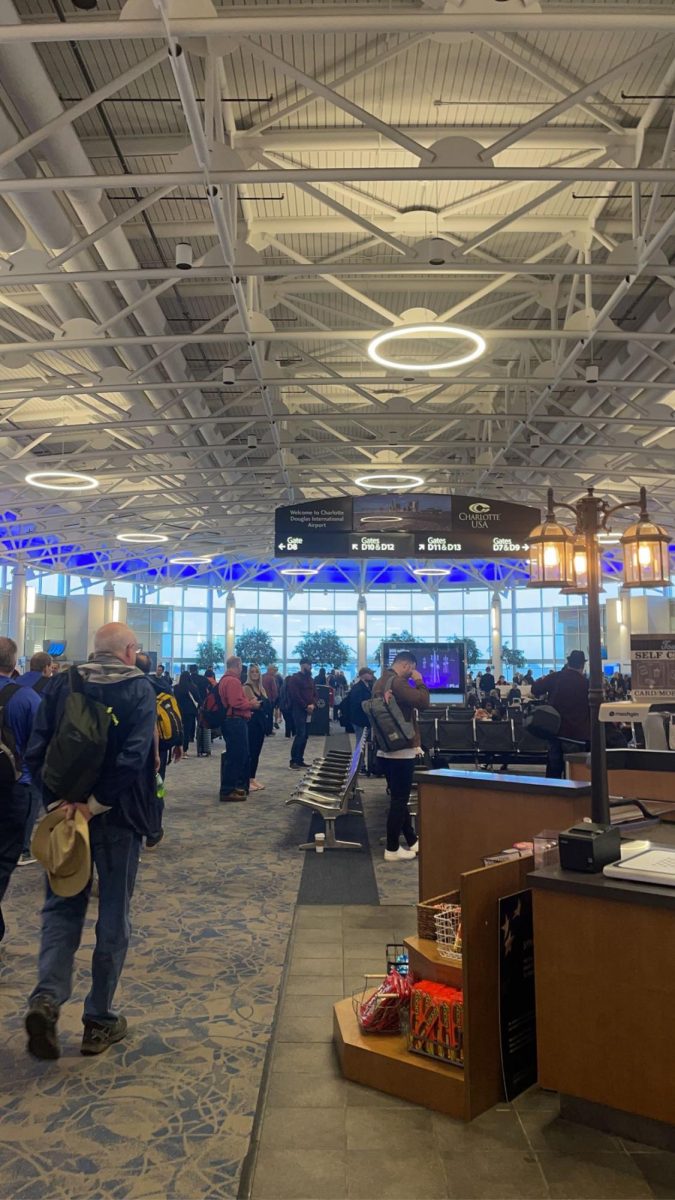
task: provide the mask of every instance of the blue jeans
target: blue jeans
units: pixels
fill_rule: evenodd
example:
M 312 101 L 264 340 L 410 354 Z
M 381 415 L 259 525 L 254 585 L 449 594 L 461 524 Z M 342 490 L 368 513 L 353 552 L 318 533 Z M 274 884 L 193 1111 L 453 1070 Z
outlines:
M 89 825 L 92 860 L 99 878 L 99 908 L 96 929 L 96 943 L 92 959 L 92 987 L 84 1002 L 84 1023 L 112 1024 L 116 1018 L 112 1004 L 127 953 L 131 932 L 129 912 L 138 866 L 141 837 L 129 828 L 109 824 L 105 815 L 92 818 Z M 67 898 L 55 895 L 47 883 L 46 899 L 42 912 L 42 930 L 38 969 L 38 983 L 30 998 L 47 993 L 59 1008 L 71 996 L 74 959 L 80 944 L 91 888 L 91 879 L 84 890 L 76 896 Z
M 248 721 L 240 717 L 229 717 L 223 723 L 222 731 L 226 749 L 221 756 L 221 774 L 220 791 L 223 796 L 228 795 L 235 790 L 249 790 L 250 766 L 248 735 Z
M 1 902 L 7 890 L 11 876 L 17 864 L 23 848 L 26 825 L 31 802 L 31 785 L 22 783 L 15 783 L 10 789 L 9 794 L 0 800 L 0 900 Z M 5 923 L 0 907 L 0 942 L 5 937 Z
M 292 719 L 295 735 L 291 749 L 290 762 L 300 764 L 303 762 L 305 748 L 308 738 L 308 732 L 309 724 L 306 710 L 299 705 L 293 705 L 292 710 Z
M 25 829 L 23 851 L 25 853 L 29 853 L 33 829 L 36 823 L 43 811 L 41 790 L 36 784 L 30 784 L 30 808 Z

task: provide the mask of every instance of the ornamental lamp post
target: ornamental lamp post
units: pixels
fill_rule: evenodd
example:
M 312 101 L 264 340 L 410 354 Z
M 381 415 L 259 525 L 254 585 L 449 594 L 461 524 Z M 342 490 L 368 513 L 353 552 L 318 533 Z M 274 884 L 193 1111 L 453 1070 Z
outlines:
M 528 587 L 557 587 L 567 594 L 586 594 L 588 601 L 589 680 L 592 817 L 594 822 L 609 824 L 609 801 L 604 732 L 598 716 L 603 697 L 600 596 L 602 585 L 598 533 L 608 531 L 608 520 L 619 510 L 639 507 L 639 520 L 627 529 L 620 539 L 624 552 L 624 587 L 664 587 L 670 584 L 669 539 L 666 530 L 651 521 L 647 509 L 646 489 L 642 487 L 638 499 L 610 507 L 606 500 L 596 496 L 592 487 L 575 505 L 554 501 L 553 489 L 549 489 L 546 519 L 530 536 L 530 578 Z M 576 517 L 576 533 L 557 523 L 556 508 L 565 508 Z

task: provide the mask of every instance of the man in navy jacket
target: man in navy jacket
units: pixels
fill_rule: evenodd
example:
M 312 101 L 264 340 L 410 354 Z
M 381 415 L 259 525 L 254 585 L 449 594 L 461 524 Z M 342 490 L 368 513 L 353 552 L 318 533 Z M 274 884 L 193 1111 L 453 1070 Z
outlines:
M 99 1054 L 126 1035 L 127 1021 L 113 1011 L 113 999 L 127 952 L 131 930 L 128 912 L 135 882 L 142 835 L 151 835 L 159 827 L 160 817 L 154 779 L 158 758 L 155 747 L 156 706 L 153 688 L 135 664 L 139 644 L 128 626 L 113 622 L 100 628 L 95 637 L 95 651 L 90 661 L 77 667 L 87 696 L 112 708 L 114 718 L 103 768 L 88 802 L 69 806 L 73 813 L 76 807 L 89 822 L 90 851 L 99 878 L 99 908 L 92 968 L 92 987 L 84 1003 L 82 1054 Z M 48 885 L 43 912 L 37 985 L 30 998 L 26 1021 L 29 1051 L 38 1058 L 55 1059 L 61 1054 L 56 1027 L 60 1008 L 70 996 L 74 957 L 80 943 L 91 887 L 91 879 L 83 891 L 74 897 L 56 896 Z M 48 745 L 60 721 L 70 685 L 68 672 L 56 677 L 45 692 L 26 754 L 35 781 L 40 779 Z M 43 801 L 49 809 L 61 801 L 43 783 Z
M 16 667 L 18 652 L 17 644 L 10 638 L 0 637 L 0 705 L 4 709 L 3 726 L 12 736 L 19 763 L 19 778 L 0 799 L 0 903 L 4 897 L 12 874 L 19 860 L 24 844 L 25 833 L 31 810 L 31 774 L 26 759 L 26 748 L 30 738 L 35 715 L 40 704 L 40 698 L 33 690 L 22 688 L 17 680 L 11 677 Z M 5 935 L 5 923 L 0 907 L 0 943 Z

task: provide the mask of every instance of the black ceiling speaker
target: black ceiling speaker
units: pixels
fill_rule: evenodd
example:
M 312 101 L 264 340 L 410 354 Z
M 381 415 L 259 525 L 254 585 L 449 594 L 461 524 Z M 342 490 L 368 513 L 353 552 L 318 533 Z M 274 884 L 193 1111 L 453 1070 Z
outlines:
M 79 10 L 91 11 L 97 8 L 97 0 L 73 0 L 73 6 Z

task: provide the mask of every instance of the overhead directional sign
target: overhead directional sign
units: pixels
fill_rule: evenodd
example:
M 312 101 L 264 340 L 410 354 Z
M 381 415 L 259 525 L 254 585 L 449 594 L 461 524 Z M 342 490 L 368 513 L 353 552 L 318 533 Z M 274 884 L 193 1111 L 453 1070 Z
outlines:
M 313 501 L 277 508 L 275 515 L 275 556 L 280 557 L 371 557 L 385 559 L 511 558 L 526 555 L 529 549 L 528 536 L 541 519 L 539 510 L 526 506 L 498 500 L 432 493 L 386 494 Z

